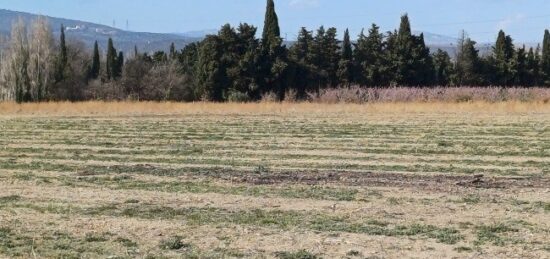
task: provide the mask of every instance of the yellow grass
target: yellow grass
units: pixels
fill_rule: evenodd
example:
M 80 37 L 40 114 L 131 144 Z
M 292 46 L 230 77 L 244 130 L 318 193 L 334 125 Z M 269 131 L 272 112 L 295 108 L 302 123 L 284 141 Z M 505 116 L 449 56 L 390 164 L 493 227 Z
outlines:
M 212 114 L 277 114 L 300 113 L 429 113 L 543 113 L 550 112 L 550 103 L 538 102 L 520 102 L 514 101 L 493 103 L 483 102 L 452 103 L 440 102 L 391 103 L 355 104 L 325 104 L 304 102 L 298 103 L 275 103 L 271 102 L 253 103 L 209 103 L 205 102 L 189 103 L 155 102 L 113 102 L 91 101 L 78 103 L 64 102 L 55 102 L 19 104 L 12 102 L 6 102 L 0 103 L 0 116 L 88 116 L 157 115 Z

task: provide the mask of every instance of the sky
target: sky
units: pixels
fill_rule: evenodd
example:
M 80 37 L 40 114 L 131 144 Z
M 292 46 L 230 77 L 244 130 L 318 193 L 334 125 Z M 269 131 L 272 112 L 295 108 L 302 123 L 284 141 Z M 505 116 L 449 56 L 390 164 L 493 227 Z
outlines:
M 471 38 L 479 42 L 492 42 L 496 37 L 498 30 L 502 29 L 513 37 L 516 42 L 532 43 L 541 41 L 545 29 L 550 27 L 550 1 L 546 0 L 338 0 L 275 0 L 276 8 L 280 21 L 282 36 L 290 40 L 294 39 L 302 25 L 313 31 L 321 25 L 338 28 L 339 32 L 349 27 L 352 37 L 358 35 L 362 28 L 368 28 L 374 22 L 384 31 L 392 30 L 399 26 L 399 16 L 408 12 L 413 30 L 440 34 L 457 38 L 461 30 L 465 30 Z M 114 21 L 117 28 L 126 29 L 126 20 L 131 31 L 156 32 L 167 33 L 217 29 L 227 22 L 236 25 L 241 22 L 246 22 L 262 28 L 265 8 L 265 0 L 0 0 L 0 8 L 34 13 L 56 17 L 81 20 L 112 26 Z

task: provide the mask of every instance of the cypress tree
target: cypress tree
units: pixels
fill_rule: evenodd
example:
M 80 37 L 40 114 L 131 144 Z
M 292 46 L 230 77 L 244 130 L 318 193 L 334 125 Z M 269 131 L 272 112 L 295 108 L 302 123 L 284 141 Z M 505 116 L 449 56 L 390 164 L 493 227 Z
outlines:
M 176 51 L 174 42 L 172 42 L 170 46 L 170 58 L 171 60 L 175 60 L 177 57 L 177 51 Z
M 514 52 L 514 48 L 513 43 L 511 37 L 506 35 L 501 29 L 498 34 L 497 40 L 493 49 L 493 55 L 490 63 L 492 64 L 495 79 L 494 79 L 493 83 L 499 85 L 504 86 L 512 84 L 515 76 Z
M 118 65 L 117 60 L 117 52 L 114 46 L 112 38 L 109 38 L 108 43 L 106 59 L 106 76 L 108 80 L 115 79 L 117 75 L 117 68 Z
M 349 32 L 346 28 L 342 45 L 341 58 L 339 63 L 338 72 L 338 77 L 339 83 L 348 86 L 352 83 L 354 77 L 353 72 L 353 52 Z
M 542 46 L 541 67 L 541 72 L 543 77 L 543 81 L 542 83 L 547 86 L 550 85 L 550 34 L 549 30 L 545 30 L 543 42 Z
M 60 38 L 59 53 L 58 54 L 56 67 L 54 76 L 57 83 L 58 82 L 63 81 L 66 67 L 67 67 L 68 60 L 67 53 L 67 49 L 65 35 L 65 30 L 64 25 L 61 25 L 60 32 Z
M 273 0 L 267 0 L 267 4 L 263 31 L 261 44 L 262 54 L 261 77 L 263 78 L 262 82 L 263 86 L 261 92 L 274 91 L 280 100 L 284 99 L 286 83 L 284 80 L 287 74 L 288 66 L 286 48 L 282 46 L 282 40 L 280 36 L 280 29 L 277 15 L 275 9 L 275 5 Z
M 115 78 L 117 78 L 121 76 L 122 74 L 124 63 L 124 53 L 121 51 L 120 51 L 116 60 L 116 69 Z
M 95 41 L 94 46 L 93 56 L 90 74 L 92 79 L 97 79 L 100 73 L 100 66 L 101 68 L 100 60 L 100 56 L 98 43 L 99 42 Z
M 395 36 L 395 41 L 390 51 L 392 52 L 392 57 L 390 60 L 392 63 L 392 69 L 394 73 L 394 80 L 396 84 L 403 85 L 410 85 L 414 80 L 415 75 L 411 72 L 415 69 L 411 66 L 413 62 L 412 52 L 413 54 L 413 40 L 410 23 L 408 16 L 406 14 L 401 17 L 400 27 Z
M 275 9 L 274 0 L 267 0 L 267 4 L 265 16 L 264 25 L 262 36 L 262 43 L 265 50 L 272 51 L 276 48 L 279 47 L 282 41 L 280 37 L 280 29 L 277 15 Z

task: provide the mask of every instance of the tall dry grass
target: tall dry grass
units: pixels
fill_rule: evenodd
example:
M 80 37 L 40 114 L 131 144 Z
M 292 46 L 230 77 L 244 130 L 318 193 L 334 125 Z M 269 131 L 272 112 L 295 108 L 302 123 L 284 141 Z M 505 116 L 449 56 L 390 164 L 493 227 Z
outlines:
M 550 102 L 531 102 L 509 101 L 496 103 L 480 101 L 458 103 L 454 102 L 403 102 L 356 104 L 352 103 L 323 103 L 301 102 L 295 103 L 285 102 L 233 103 L 209 103 L 205 102 L 189 103 L 155 102 L 113 102 L 91 101 L 78 103 L 64 102 L 30 103 L 20 104 L 9 102 L 0 103 L 0 116 L 5 117 L 32 116 L 132 116 L 213 114 L 222 115 L 244 115 L 248 114 L 267 115 L 301 114 L 306 115 L 343 114 L 350 113 L 354 114 L 383 113 L 546 113 L 550 114 Z
M 308 93 L 308 97 L 312 102 L 329 103 L 363 103 L 386 102 L 470 102 L 474 101 L 491 102 L 517 101 L 526 102 L 550 102 L 550 88 L 541 88 L 537 87 L 531 88 L 511 87 L 507 88 L 497 87 L 438 87 L 428 88 L 404 87 L 382 88 L 362 88 L 357 86 L 353 86 L 348 88 L 325 89 L 314 93 Z

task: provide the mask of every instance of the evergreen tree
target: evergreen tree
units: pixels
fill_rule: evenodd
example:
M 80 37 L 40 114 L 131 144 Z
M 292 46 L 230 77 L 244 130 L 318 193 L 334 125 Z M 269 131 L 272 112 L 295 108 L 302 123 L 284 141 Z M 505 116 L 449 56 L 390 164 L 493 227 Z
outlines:
M 549 84 L 550 86 L 550 34 L 549 30 L 545 30 L 543 42 L 542 46 L 541 67 L 541 71 L 543 78 L 543 84 L 548 86 Z
M 100 66 L 101 68 L 100 60 L 100 56 L 98 43 L 99 42 L 95 41 L 91 68 L 90 69 L 90 78 L 95 79 L 97 79 L 100 73 Z
M 58 54 L 57 61 L 54 78 L 56 82 L 58 82 L 63 81 L 65 72 L 67 65 L 68 61 L 67 50 L 65 35 L 65 30 L 64 25 L 61 25 L 60 32 L 59 52 Z
M 527 52 L 524 44 L 523 47 L 518 49 L 515 53 L 514 57 L 515 69 L 515 76 L 513 80 L 513 85 L 529 86 L 531 85 L 530 81 L 532 80 L 531 76 L 529 73 L 527 63 Z
M 109 80 L 116 79 L 118 72 L 117 51 L 114 47 L 113 41 L 112 38 L 109 38 L 108 43 L 106 61 L 106 76 L 107 80 Z
M 344 39 L 342 45 L 341 58 L 339 64 L 337 75 L 338 77 L 339 83 L 343 85 L 348 86 L 353 82 L 354 75 L 353 74 L 353 52 L 349 32 L 346 28 L 344 35 Z
M 386 63 L 385 51 L 384 47 L 383 36 L 379 31 L 379 27 L 375 24 L 372 24 L 368 36 L 365 36 L 364 32 L 362 31 L 358 38 L 354 52 L 355 74 L 355 81 L 361 85 L 366 86 L 384 86 L 389 84 L 390 76 L 388 70 L 387 72 L 388 67 Z
M 450 57 L 447 52 L 440 49 L 438 49 L 436 53 L 433 54 L 434 72 L 434 84 L 441 86 L 445 86 L 449 84 L 453 73 L 452 62 Z
M 280 37 L 280 29 L 277 15 L 275 9 L 274 0 L 267 0 L 267 4 L 265 16 L 264 25 L 262 36 L 262 46 L 267 52 L 271 52 L 280 47 L 282 41 Z
M 293 64 L 293 77 L 292 84 L 297 92 L 298 98 L 303 98 L 305 95 L 307 90 L 311 88 L 315 80 L 314 71 L 313 65 L 311 61 L 311 50 L 313 42 L 313 36 L 311 31 L 309 31 L 304 27 L 302 27 L 298 35 L 296 42 L 292 46 L 289 51 L 289 57 Z
M 172 42 L 170 46 L 170 58 L 171 60 L 175 60 L 177 57 L 177 52 L 175 46 L 176 45 Z
M 493 54 L 490 60 L 490 63 L 493 67 L 492 71 L 494 76 L 494 80 L 492 83 L 497 85 L 506 86 L 514 83 L 515 72 L 514 48 L 513 43 L 511 37 L 506 35 L 502 30 L 500 30 L 497 39 L 495 46 L 493 48 Z
M 467 37 L 464 32 L 459 40 L 458 45 L 457 55 L 455 63 L 455 71 L 453 81 L 454 84 L 458 86 L 471 86 L 482 85 L 483 81 L 480 73 L 481 69 L 481 62 L 479 56 L 478 51 L 475 47 L 476 42 Z
M 221 41 L 217 35 L 209 35 L 201 42 L 198 53 L 197 73 L 197 77 L 199 88 L 195 94 L 204 100 L 211 101 L 223 101 L 225 98 L 226 92 L 228 88 L 229 81 L 225 72 L 225 68 L 221 62 L 222 52 L 223 51 Z
M 531 47 L 527 53 L 526 62 L 527 79 L 524 83 L 528 86 L 536 86 L 540 84 L 541 83 L 540 66 L 540 46 L 536 46 L 538 47 L 534 50 Z
M 115 75 L 114 73 L 115 78 L 117 78 L 121 76 L 122 74 L 124 63 L 124 53 L 121 51 L 120 51 L 116 60 L 116 66 Z
M 267 0 L 267 4 L 261 43 L 262 53 L 262 65 L 261 74 L 263 78 L 262 86 L 260 92 L 276 91 L 275 92 L 280 100 L 284 99 L 285 88 L 286 86 L 285 78 L 287 75 L 288 65 L 286 48 L 282 46 L 282 39 L 280 36 L 280 29 L 277 15 L 275 9 L 274 0 Z
M 322 25 L 318 30 L 316 35 L 314 38 L 310 54 L 311 54 L 311 61 L 317 73 L 317 77 L 318 87 L 321 88 L 328 86 L 335 86 L 338 82 L 337 73 L 340 56 L 339 50 L 340 50 L 339 42 L 336 37 L 336 28 L 330 28 L 326 31 Z

